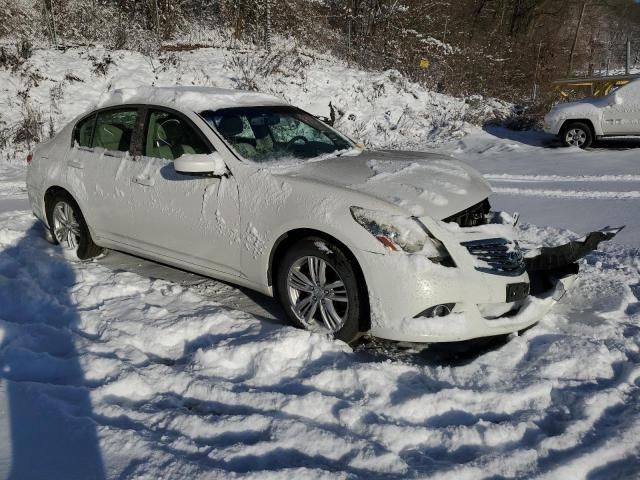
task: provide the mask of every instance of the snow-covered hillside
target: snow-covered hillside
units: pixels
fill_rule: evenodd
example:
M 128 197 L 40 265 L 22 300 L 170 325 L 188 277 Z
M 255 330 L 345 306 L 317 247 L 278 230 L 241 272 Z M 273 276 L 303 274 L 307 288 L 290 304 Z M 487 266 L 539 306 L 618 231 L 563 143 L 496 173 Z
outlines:
M 635 150 L 543 148 L 551 139 L 543 134 L 478 129 L 462 122 L 472 105 L 407 84 L 394 73 L 363 73 L 321 56 L 302 68 L 284 60 L 279 73 L 260 80 L 260 87 L 325 116 L 329 100 L 340 113 L 336 126 L 376 147 L 437 148 L 467 161 L 486 174 L 497 192 L 491 202 L 498 208 L 522 213 L 520 233 L 527 241 L 552 244 L 605 225 L 629 225 L 616 240 L 586 258 L 574 289 L 534 328 L 508 339 L 405 350 L 392 344 L 368 342 L 354 350 L 340 342 L 288 327 L 275 301 L 247 291 L 114 252 L 87 264 L 68 257 L 45 241 L 43 229 L 31 215 L 25 194 L 23 148 L 5 147 L 0 164 L 0 478 L 190 478 L 397 478 L 474 479 L 478 478 L 633 479 L 640 473 L 640 268 L 640 164 Z M 106 75 L 95 70 L 109 52 L 98 49 L 40 50 L 15 73 L 0 69 L 0 111 L 7 124 L 21 122 L 24 97 L 58 128 L 93 103 L 111 87 L 145 83 L 237 86 L 238 73 L 224 50 L 206 49 L 153 59 L 128 52 L 112 52 Z M 479 110 L 494 109 L 492 102 L 479 102 Z
M 99 47 L 87 48 L 83 47 L 64 50 L 35 49 L 31 58 L 13 70 L 0 70 L 0 119 L 8 125 L 19 125 L 29 109 L 40 112 L 45 122 L 45 135 L 49 133 L 49 122 L 55 132 L 76 116 L 93 106 L 100 97 L 115 89 L 145 85 L 165 86 L 186 85 L 214 86 L 228 88 L 258 88 L 264 92 L 272 93 L 316 115 L 330 117 L 329 102 L 334 107 L 335 125 L 347 134 L 369 146 L 386 147 L 424 148 L 425 143 L 433 143 L 464 134 L 470 120 L 476 122 L 508 115 L 511 107 L 503 102 L 475 97 L 465 100 L 434 93 L 408 81 L 396 71 L 367 72 L 351 68 L 330 57 L 293 47 L 270 54 L 252 51 L 211 48 L 164 53 L 153 57 L 130 51 L 108 51 Z

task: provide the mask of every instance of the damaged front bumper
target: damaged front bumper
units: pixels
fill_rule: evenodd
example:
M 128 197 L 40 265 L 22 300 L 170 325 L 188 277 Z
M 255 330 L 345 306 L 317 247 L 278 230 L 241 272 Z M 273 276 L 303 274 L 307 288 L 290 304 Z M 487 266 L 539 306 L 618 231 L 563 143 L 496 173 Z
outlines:
M 606 228 L 561 246 L 535 248 L 516 260 L 522 262 L 522 270 L 505 268 L 503 272 L 488 272 L 487 265 L 479 264 L 465 244 L 477 244 L 492 238 L 482 226 L 471 229 L 443 228 L 441 223 L 421 219 L 427 228 L 445 244 L 456 264 L 456 269 L 395 256 L 370 259 L 386 273 L 385 278 L 369 287 L 372 310 L 371 336 L 392 340 L 415 343 L 460 341 L 517 332 L 528 328 L 538 322 L 553 305 L 565 295 L 575 281 L 579 268 L 577 261 L 598 247 L 599 243 L 613 238 L 622 228 Z M 398 281 L 391 273 L 394 269 L 417 280 L 413 285 Z M 433 312 L 433 306 L 444 306 L 443 315 L 424 316 L 424 312 Z M 397 265 L 392 265 L 390 259 Z

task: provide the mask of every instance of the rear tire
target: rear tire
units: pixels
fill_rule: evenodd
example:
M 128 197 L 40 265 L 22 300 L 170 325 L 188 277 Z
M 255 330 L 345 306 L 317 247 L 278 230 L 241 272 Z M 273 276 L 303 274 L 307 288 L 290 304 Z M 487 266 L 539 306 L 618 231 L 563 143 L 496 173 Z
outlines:
M 327 333 L 347 343 L 352 343 L 360 337 L 360 318 L 366 311 L 366 301 L 352 262 L 337 245 L 317 237 L 309 237 L 299 241 L 290 247 L 277 266 L 276 293 L 291 323 L 296 327 L 320 333 Z
M 592 145 L 594 136 L 590 127 L 586 124 L 582 122 L 571 122 L 564 125 L 563 127 L 560 136 L 563 146 L 567 147 L 576 146 L 583 149 L 589 148 Z
M 72 197 L 65 192 L 59 192 L 54 195 L 47 204 L 47 219 L 49 226 L 51 238 L 54 244 L 60 244 L 64 249 L 74 251 L 77 256 L 80 260 L 85 260 L 93 258 L 101 254 L 104 250 L 94 243 L 85 220 L 79 207 Z

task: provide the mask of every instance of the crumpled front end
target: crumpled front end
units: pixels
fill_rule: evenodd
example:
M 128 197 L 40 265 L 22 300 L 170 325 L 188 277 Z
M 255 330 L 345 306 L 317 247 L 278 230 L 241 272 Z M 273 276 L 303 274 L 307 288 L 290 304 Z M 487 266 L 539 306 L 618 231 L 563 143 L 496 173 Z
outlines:
M 405 342 L 451 342 L 516 332 L 534 325 L 572 285 L 578 272 L 577 260 L 596 248 L 599 242 L 613 237 L 619 230 L 611 229 L 593 233 L 583 239 L 558 247 L 537 249 L 530 252 L 523 251 L 515 238 L 514 229 L 515 219 L 503 214 L 488 213 L 488 202 L 462 212 L 452 222 L 436 221 L 427 217 L 419 219 L 430 234 L 444 244 L 451 258 L 438 264 L 422 255 L 392 254 L 384 255 L 361 251 L 358 256 L 368 282 L 372 315 L 370 334 L 376 337 Z M 486 209 L 482 220 L 478 212 Z

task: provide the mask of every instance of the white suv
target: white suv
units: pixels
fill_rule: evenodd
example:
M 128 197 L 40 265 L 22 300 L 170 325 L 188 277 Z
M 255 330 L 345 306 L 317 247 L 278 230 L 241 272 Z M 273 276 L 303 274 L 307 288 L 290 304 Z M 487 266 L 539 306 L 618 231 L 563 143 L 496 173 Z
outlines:
M 545 132 L 558 135 L 564 146 L 576 146 L 582 148 L 588 148 L 596 138 L 611 136 L 640 136 L 640 79 L 637 79 L 615 90 L 605 97 L 590 98 L 579 101 L 556 105 L 544 118 L 544 128 Z
M 567 283 L 577 271 L 573 246 L 570 258 L 555 250 L 551 262 L 537 257 L 525 260 L 508 222 L 489 223 L 506 217 L 489 213 L 490 186 L 475 170 L 449 157 L 426 153 L 364 151 L 343 135 L 312 116 L 272 96 L 246 92 L 197 88 L 143 89 L 121 90 L 64 128 L 55 138 L 38 146 L 29 165 L 27 180 L 29 199 L 35 215 L 48 227 L 52 239 L 84 259 L 99 255 L 103 248 L 118 249 L 279 297 L 293 325 L 330 334 L 349 343 L 363 333 L 388 339 L 417 342 L 458 340 L 514 332 L 534 324 L 553 301 L 550 291 L 561 289 L 560 276 Z M 552 266 L 554 276 L 542 278 L 538 272 Z M 547 292 L 543 298 L 531 297 L 530 293 Z

